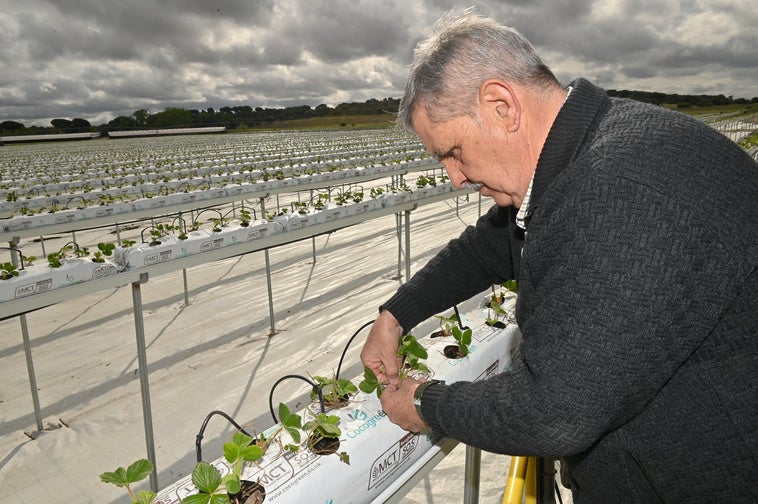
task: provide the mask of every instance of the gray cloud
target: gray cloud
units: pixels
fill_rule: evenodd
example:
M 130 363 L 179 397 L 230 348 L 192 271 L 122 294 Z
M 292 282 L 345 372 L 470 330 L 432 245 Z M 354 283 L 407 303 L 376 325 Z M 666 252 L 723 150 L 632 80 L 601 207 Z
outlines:
M 48 125 L 51 118 L 83 117 L 97 124 L 144 107 L 157 112 L 169 106 L 204 109 L 240 105 L 268 107 L 329 104 L 401 95 L 412 47 L 427 34 L 435 20 L 448 9 L 468 6 L 458 0 L 227 0 L 215 3 L 204 0 L 145 0 L 138 2 L 107 0 L 0 0 L 0 120 L 14 120 L 28 124 Z M 680 93 L 707 93 L 751 97 L 758 96 L 756 60 L 758 13 L 746 0 L 580 0 L 569 2 L 546 0 L 482 0 L 479 8 L 522 31 L 564 82 L 583 75 L 605 87 Z

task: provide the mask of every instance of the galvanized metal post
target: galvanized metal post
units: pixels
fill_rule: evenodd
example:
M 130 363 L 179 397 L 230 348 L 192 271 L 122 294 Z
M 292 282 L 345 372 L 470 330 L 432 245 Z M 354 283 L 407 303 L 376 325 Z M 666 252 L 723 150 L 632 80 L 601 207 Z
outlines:
M 406 266 L 406 281 L 410 280 L 411 272 L 411 267 L 410 240 L 411 236 L 410 227 L 410 217 L 411 211 L 406 209 L 405 214 L 405 224 L 406 246 L 405 252 Z
M 470 446 L 466 446 L 464 485 L 464 504 L 478 504 L 479 498 L 481 455 L 481 450 Z
M 397 270 L 397 275 L 398 281 L 402 283 L 402 222 L 401 213 L 395 213 L 396 223 L 396 228 L 398 244 Z
M 148 459 L 153 465 L 153 470 L 150 475 L 150 487 L 153 492 L 158 492 L 157 469 L 154 443 L 152 417 L 149 389 L 148 367 L 147 362 L 144 323 L 140 285 L 148 280 L 148 273 L 141 273 L 139 281 L 132 282 L 132 291 L 137 347 L 138 367 L 140 379 L 143 414 L 146 446 Z
M 266 275 L 268 295 L 269 309 L 270 325 L 270 332 L 269 336 L 273 336 L 276 332 L 275 328 L 275 324 L 272 292 L 271 271 L 269 252 L 269 248 L 264 250 L 265 261 Z
M 31 345 L 27 321 L 26 314 L 20 314 L 19 318 L 22 334 L 23 343 L 32 398 L 36 425 L 38 431 L 43 431 L 43 425 L 39 398 L 36 381 L 36 376 L 34 368 Z M 19 259 L 17 256 L 17 252 L 12 250 L 11 253 L 11 261 L 14 266 L 18 267 L 19 263 Z M 9 243 L 10 249 L 16 247 L 20 241 L 20 237 L 14 237 Z
M 189 306 L 188 288 L 188 284 L 187 271 L 185 267 L 182 271 L 183 275 L 184 292 L 185 306 Z

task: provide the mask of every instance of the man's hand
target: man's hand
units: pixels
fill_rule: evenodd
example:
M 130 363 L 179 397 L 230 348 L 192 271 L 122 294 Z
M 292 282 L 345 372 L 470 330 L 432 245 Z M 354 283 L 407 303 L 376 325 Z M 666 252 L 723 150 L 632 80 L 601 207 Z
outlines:
M 398 343 L 403 331 L 401 326 L 392 314 L 386 310 L 382 310 L 372 326 L 360 356 L 364 366 L 369 367 L 375 374 L 379 382 L 383 384 L 390 384 L 396 388 L 399 383 L 399 375 L 400 359 L 397 355 Z
M 385 388 L 381 396 L 381 402 L 383 410 L 391 421 L 406 430 L 416 433 L 422 431 L 428 427 L 419 417 L 413 404 L 413 396 L 416 389 L 421 382 L 410 378 L 405 378 L 399 384 L 399 386 L 390 385 Z

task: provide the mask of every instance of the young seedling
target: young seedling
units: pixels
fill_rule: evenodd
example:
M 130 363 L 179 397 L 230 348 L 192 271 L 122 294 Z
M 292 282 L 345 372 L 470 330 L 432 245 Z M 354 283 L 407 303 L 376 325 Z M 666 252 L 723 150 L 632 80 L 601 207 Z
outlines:
M 401 364 L 399 372 L 399 377 L 401 380 L 406 377 L 413 371 L 424 373 L 430 373 L 429 368 L 420 360 L 428 358 L 428 354 L 425 348 L 410 334 L 406 334 L 400 339 L 397 354 L 401 359 Z M 369 367 L 364 367 L 364 378 L 359 384 L 360 390 L 367 394 L 375 392 L 378 398 L 380 397 L 384 387 L 378 380 L 375 373 Z
M 337 379 L 333 374 L 332 378 L 320 376 L 312 376 L 313 381 L 320 387 L 325 405 L 333 408 L 345 406 L 350 396 L 358 392 L 357 387 L 349 380 L 341 378 Z M 311 401 L 315 399 L 319 396 L 316 390 L 312 390 L 310 394 Z
M 249 226 L 252 216 L 249 210 L 243 209 L 240 210 L 240 216 L 241 224 L 244 228 L 245 227 Z
M 0 280 L 7 280 L 19 276 L 19 273 L 16 266 L 9 262 L 4 263 L 0 264 Z
M 228 495 L 240 492 L 241 488 L 241 478 L 244 462 L 255 462 L 263 456 L 263 450 L 253 442 L 253 438 L 240 432 L 236 432 L 231 441 L 224 444 L 224 457 L 231 465 L 231 472 L 221 478 L 220 472 L 212 465 L 206 462 L 198 462 L 192 474 L 192 481 L 200 493 L 185 497 L 181 502 L 185 504 L 221 504 L 230 502 Z
M 448 336 L 452 335 L 453 328 L 457 326 L 459 322 L 457 314 L 454 314 L 446 318 L 444 315 L 435 315 L 440 321 L 440 330 L 435 332 L 430 335 L 432 338 Z
M 469 328 L 462 329 L 457 325 L 452 328 L 452 332 L 453 336 L 458 344 L 458 348 L 457 357 L 462 358 L 469 354 L 469 346 L 472 340 L 472 330 Z
M 151 491 L 141 490 L 136 495 L 129 485 L 131 485 L 148 477 L 153 470 L 153 465 L 148 459 L 139 459 L 133 463 L 127 468 L 120 467 L 112 472 L 105 472 L 100 475 L 101 482 L 113 484 L 119 487 L 125 487 L 131 499 L 133 504 L 151 504 L 157 495 Z
M 115 245 L 111 243 L 105 243 L 101 242 L 97 244 L 98 251 L 94 252 L 93 262 L 102 263 L 104 262 L 104 256 L 111 256 L 115 249 Z
M 300 448 L 299 444 L 301 439 L 302 419 L 300 415 L 291 412 L 285 403 L 279 403 L 279 417 L 280 425 L 274 432 L 267 436 L 262 434 L 255 439 L 255 443 L 260 447 L 265 454 L 273 439 L 275 439 L 283 449 L 292 452 L 297 452 Z M 282 446 L 278 435 L 284 431 L 288 432 L 295 444 L 289 444 Z
M 121 245 L 122 247 L 127 248 L 132 246 L 136 244 L 136 241 L 134 240 L 125 239 L 121 241 Z
M 501 328 L 505 327 L 505 323 L 500 320 L 501 316 L 504 320 L 508 315 L 507 311 L 501 306 L 505 301 L 505 295 L 506 291 L 516 294 L 518 293 L 518 289 L 516 280 L 509 280 L 500 285 L 506 290 L 495 293 L 493 288 L 493 293 L 490 299 L 487 303 L 487 306 L 494 316 L 487 316 L 486 323 L 491 326 Z
M 494 295 L 488 304 L 488 316 L 486 319 L 486 323 L 491 326 L 503 328 L 505 325 L 500 319 L 500 317 L 507 318 L 507 313 L 505 309 L 503 309 L 501 303 L 504 301 Z M 493 316 L 489 316 L 490 311 L 492 312 Z
M 336 452 L 339 446 L 339 438 L 341 435 L 341 430 L 338 425 L 340 421 L 339 417 L 335 415 L 328 415 L 325 413 L 321 413 L 314 415 L 312 411 L 308 410 L 314 418 L 303 425 L 303 429 L 307 434 L 306 446 L 315 454 L 325 454 L 336 453 L 340 460 L 346 464 L 350 465 L 349 455 L 345 452 Z
M 149 245 L 157 245 L 161 243 L 161 238 L 169 235 L 176 227 L 169 224 L 165 224 L 159 223 L 152 227 L 149 231 L 149 233 L 152 239 Z

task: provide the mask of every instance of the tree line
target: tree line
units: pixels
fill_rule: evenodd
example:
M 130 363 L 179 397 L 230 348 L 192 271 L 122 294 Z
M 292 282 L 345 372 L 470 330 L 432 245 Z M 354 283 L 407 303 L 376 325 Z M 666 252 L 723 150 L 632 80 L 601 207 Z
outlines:
M 232 129 L 242 126 L 252 127 L 269 125 L 290 120 L 318 117 L 393 114 L 398 111 L 400 99 L 386 98 L 381 100 L 371 99 L 364 102 L 342 103 L 334 107 L 323 104 L 313 107 L 306 105 L 278 108 L 267 108 L 246 106 L 222 107 L 217 110 L 211 107 L 204 110 L 169 107 L 160 112 L 152 113 L 147 109 L 138 109 L 129 116 L 119 116 L 105 124 L 94 126 L 88 121 L 80 118 L 68 119 L 53 119 L 49 127 L 32 126 L 28 127 L 16 121 L 0 121 L 0 132 L 4 135 L 27 134 L 74 133 L 118 131 L 162 128 L 223 126 Z M 659 105 L 669 104 L 681 108 L 715 106 L 758 103 L 758 96 L 750 100 L 721 95 L 684 95 L 642 91 L 608 90 L 610 96 L 622 97 Z
M 246 106 L 222 107 L 217 110 L 211 107 L 203 110 L 169 107 L 160 112 L 152 114 L 148 109 L 138 109 L 129 116 L 119 116 L 105 124 L 94 126 L 84 119 L 52 119 L 51 127 L 27 126 L 15 121 L 0 122 L 0 131 L 5 134 L 68 133 L 120 131 L 129 130 L 187 127 L 223 126 L 232 129 L 242 126 L 252 127 L 269 125 L 289 120 L 319 117 L 394 114 L 398 111 L 399 99 L 386 98 L 381 100 L 370 99 L 362 103 L 358 102 L 342 103 L 334 107 L 322 103 L 314 108 L 307 105 L 278 108 L 267 108 Z

